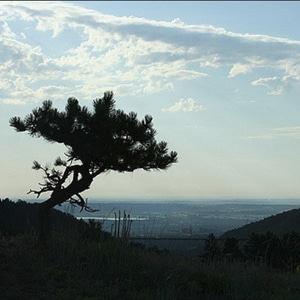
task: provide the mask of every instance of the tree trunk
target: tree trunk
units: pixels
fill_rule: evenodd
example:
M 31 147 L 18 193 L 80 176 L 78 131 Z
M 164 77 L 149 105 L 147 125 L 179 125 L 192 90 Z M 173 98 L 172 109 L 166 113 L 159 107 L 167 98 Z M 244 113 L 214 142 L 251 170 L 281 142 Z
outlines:
M 51 198 L 40 204 L 38 215 L 39 221 L 39 230 L 38 234 L 39 234 L 38 238 L 40 243 L 45 244 L 46 240 L 50 237 L 51 233 L 51 225 L 50 210 L 56 206 L 58 204 L 63 202 L 65 201 L 59 201 L 56 199 L 51 197 Z
M 58 189 L 54 190 L 49 199 L 40 204 L 39 215 L 39 241 L 45 245 L 46 240 L 50 237 L 51 232 L 50 211 L 53 208 L 57 205 L 64 203 L 74 195 L 78 194 L 84 190 L 88 189 L 93 179 L 94 178 L 87 173 L 88 175 L 83 176 L 80 180 L 73 181 L 67 188 L 63 189 Z

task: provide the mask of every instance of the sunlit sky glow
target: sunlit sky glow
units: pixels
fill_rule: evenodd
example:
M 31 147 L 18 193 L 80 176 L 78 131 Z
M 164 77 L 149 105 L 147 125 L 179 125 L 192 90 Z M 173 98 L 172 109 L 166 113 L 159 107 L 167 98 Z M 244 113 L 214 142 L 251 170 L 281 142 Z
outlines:
M 9 125 L 9 119 L 14 116 L 24 117 L 45 100 L 50 98 L 56 107 L 63 109 L 69 96 L 77 97 L 81 104 L 91 108 L 93 99 L 101 97 L 105 91 L 113 90 L 117 107 L 127 112 L 135 111 L 141 119 L 145 114 L 152 114 L 158 140 L 168 141 L 169 149 L 179 152 L 179 162 L 166 171 L 119 173 L 112 172 L 98 176 L 84 196 L 88 198 L 210 198 L 300 198 L 300 28 L 299 12 L 300 2 L 278 1 L 229 2 L 165 1 L 98 1 L 90 2 L 2 1 L 0 5 L 0 101 L 1 197 L 32 198 L 27 192 L 32 188 L 38 188 L 43 174 L 31 169 L 33 159 L 42 163 L 53 162 L 55 158 L 65 152 L 65 146 L 51 144 L 23 133 L 17 133 Z

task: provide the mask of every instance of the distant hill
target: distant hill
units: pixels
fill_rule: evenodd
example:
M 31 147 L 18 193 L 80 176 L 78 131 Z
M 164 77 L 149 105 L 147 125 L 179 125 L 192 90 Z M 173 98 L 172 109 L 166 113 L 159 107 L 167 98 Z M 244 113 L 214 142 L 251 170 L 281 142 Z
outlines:
M 252 233 L 257 233 L 264 234 L 269 231 L 279 236 L 281 236 L 287 233 L 295 232 L 300 234 L 300 208 L 298 209 L 294 209 L 268 217 L 260 221 L 253 222 L 236 229 L 233 229 L 224 233 L 220 238 L 228 238 L 245 239 Z

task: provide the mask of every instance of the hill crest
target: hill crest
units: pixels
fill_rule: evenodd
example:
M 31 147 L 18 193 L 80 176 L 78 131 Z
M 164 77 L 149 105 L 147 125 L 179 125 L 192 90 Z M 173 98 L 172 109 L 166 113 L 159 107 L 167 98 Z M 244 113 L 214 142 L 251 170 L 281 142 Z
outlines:
M 293 232 L 300 233 L 300 208 L 294 209 L 277 214 L 263 219 L 259 221 L 256 221 L 235 229 L 230 230 L 222 234 L 220 238 L 224 239 L 228 238 L 245 239 L 252 233 L 257 233 L 264 234 L 269 231 L 279 236 L 289 233 Z

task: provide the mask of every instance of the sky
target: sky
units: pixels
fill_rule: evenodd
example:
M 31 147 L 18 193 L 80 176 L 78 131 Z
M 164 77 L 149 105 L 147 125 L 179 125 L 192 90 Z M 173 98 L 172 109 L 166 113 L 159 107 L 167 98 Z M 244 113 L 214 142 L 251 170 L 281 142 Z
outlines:
M 141 119 L 147 114 L 152 115 L 157 141 L 166 141 L 170 150 L 178 151 L 178 162 L 165 171 L 147 171 L 138 170 L 132 173 L 109 172 L 98 176 L 83 196 L 89 199 L 120 198 L 137 199 L 267 199 L 300 199 L 300 21 L 299 16 L 300 2 L 296 1 L 215 1 L 67 1 L 63 2 L 49 1 L 1 1 L 0 6 L 0 198 L 23 199 L 34 198 L 28 191 L 39 187 L 43 174 L 32 169 L 32 162 L 36 160 L 42 164 L 50 163 L 67 151 L 62 144 L 52 144 L 24 133 L 17 133 L 9 124 L 9 119 L 14 116 L 24 117 L 45 100 L 51 100 L 54 106 L 63 110 L 69 97 L 76 97 L 82 105 L 92 108 L 92 101 L 103 96 L 105 91 L 113 91 L 117 109 L 136 112 Z M 42 198 L 50 196 L 45 193 Z

